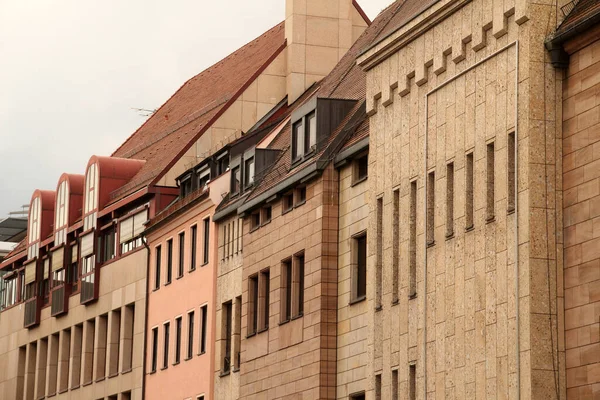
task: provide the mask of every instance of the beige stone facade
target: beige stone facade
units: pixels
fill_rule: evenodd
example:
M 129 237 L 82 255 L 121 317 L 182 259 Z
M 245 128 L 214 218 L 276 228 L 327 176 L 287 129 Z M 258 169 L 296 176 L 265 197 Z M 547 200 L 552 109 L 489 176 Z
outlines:
M 24 306 L 19 304 L 2 312 L 0 318 L 0 399 L 35 399 L 51 397 L 58 399 L 142 399 L 144 338 L 147 252 L 144 247 L 127 256 L 103 266 L 100 273 L 102 278 L 98 300 L 90 305 L 80 305 L 78 294 L 69 298 L 69 312 L 60 318 L 50 317 L 50 306 L 42 309 L 39 326 L 32 329 L 23 328 Z
M 565 398 L 562 273 L 561 178 L 560 118 L 561 72 L 554 69 L 541 42 L 555 27 L 556 7 L 522 0 L 500 2 L 479 0 L 437 2 L 358 59 L 367 72 L 367 110 L 371 114 L 369 194 L 370 198 L 368 307 L 369 391 L 366 398 L 389 398 L 396 389 L 403 395 L 414 391 L 416 398 Z M 399 305 L 393 305 L 393 271 L 396 257 L 400 274 Z M 395 238 L 393 215 L 398 211 L 400 234 Z M 411 295 L 411 279 L 416 279 L 415 295 Z

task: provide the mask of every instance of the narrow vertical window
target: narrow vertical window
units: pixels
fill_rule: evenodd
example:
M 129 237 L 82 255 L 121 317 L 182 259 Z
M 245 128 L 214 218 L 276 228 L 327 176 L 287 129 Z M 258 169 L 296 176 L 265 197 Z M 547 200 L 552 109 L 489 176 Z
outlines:
M 382 398 L 382 378 L 381 374 L 377 374 L 375 377 L 375 399 L 377 400 L 381 400 Z
M 294 276 L 293 281 L 293 317 L 299 317 L 303 315 L 304 303 L 304 281 L 305 265 L 305 261 L 304 252 L 295 256 L 294 259 L 293 272 Z
M 166 280 L 166 284 L 167 284 L 171 283 L 172 279 L 172 270 L 173 242 L 172 238 L 167 241 L 167 263 Z
M 377 198 L 376 208 L 377 217 L 376 222 L 377 223 L 376 230 L 377 234 L 376 239 L 376 282 L 376 309 L 382 309 L 382 272 L 383 264 L 382 266 L 383 250 L 383 198 Z
M 201 307 L 200 324 L 201 322 L 200 344 L 200 354 L 204 354 L 206 351 L 207 328 L 207 305 L 205 305 Z
M 410 259 L 409 266 L 409 296 L 412 297 L 416 296 L 416 271 L 417 227 L 417 181 L 412 181 L 410 184 L 410 204 L 409 237 L 410 235 L 409 242 Z
M 164 324 L 164 335 L 163 341 L 164 339 L 163 348 L 163 369 L 164 369 L 168 368 L 169 352 L 169 345 L 170 337 L 169 339 L 170 331 L 170 323 L 168 322 Z
M 248 335 L 251 335 L 257 333 L 258 319 L 258 280 L 258 275 L 255 275 L 249 278 L 248 297 Z
M 428 174 L 427 185 L 427 223 L 426 228 L 427 240 L 427 244 L 430 245 L 434 244 L 435 239 L 434 235 L 435 221 L 435 172 L 433 171 Z
M 178 278 L 182 277 L 184 273 L 184 269 L 185 249 L 185 232 L 184 234 L 183 232 L 179 234 L 179 253 L 178 274 Z
M 191 359 L 193 355 L 194 335 L 194 331 L 195 315 L 194 311 L 192 311 L 188 313 L 188 332 L 187 353 L 187 359 Z
M 466 161 L 465 172 L 466 176 L 465 183 L 465 205 L 466 229 L 468 230 L 474 227 L 474 163 L 473 154 L 472 152 L 466 155 Z
M 447 164 L 446 179 L 446 237 L 449 238 L 454 235 L 454 163 Z
M 286 322 L 291 319 L 292 287 L 292 261 L 293 260 L 289 259 L 282 262 L 281 267 L 281 311 L 280 309 L 281 317 L 281 322 Z
M 158 342 L 158 328 L 153 328 L 152 331 L 152 351 L 151 368 L 151 372 L 156 372 L 157 368 L 157 364 Z
M 409 391 L 408 396 L 409 394 L 409 400 L 415 400 L 416 398 L 416 366 L 415 364 L 411 364 L 410 366 L 409 364 Z
M 259 307 L 260 325 L 259 329 L 262 331 L 268 329 L 269 325 L 269 311 L 270 279 L 270 272 L 268 269 L 260 272 L 260 278 L 259 286 L 260 292 L 260 302 Z
M 515 164 L 516 157 L 515 134 L 513 132 L 508 135 L 507 156 L 507 197 L 508 195 L 507 203 L 508 201 L 507 209 L 509 213 L 515 211 L 516 199 L 516 162 Z
M 393 400 L 397 400 L 399 399 L 398 380 L 398 371 L 397 369 L 392 371 L 392 385 L 391 383 L 392 391 L 392 395 L 391 399 Z
M 393 192 L 393 229 L 392 268 L 392 303 L 395 304 L 399 302 L 399 251 L 400 247 L 399 230 L 399 222 L 400 214 L 399 216 L 400 193 L 399 188 Z
M 351 303 L 360 301 L 366 298 L 367 260 L 367 236 L 365 232 L 353 238 L 353 255 L 352 253 L 353 260 L 352 283 L 352 296 Z
M 487 189 L 486 204 L 486 220 L 490 221 L 494 220 L 495 216 L 494 207 L 495 209 L 495 148 L 494 141 L 486 145 L 486 160 L 487 166 L 486 170 L 487 175 L 486 184 Z
M 234 340 L 234 371 L 239 370 L 241 365 L 241 308 L 242 300 L 241 296 L 237 296 L 235 300 L 235 311 Z
M 160 288 L 161 270 L 161 259 L 162 255 L 161 246 L 157 246 L 155 249 L 155 282 L 154 289 L 157 290 Z
M 203 264 L 208 264 L 209 260 L 209 255 L 210 227 L 210 220 L 211 219 L 207 218 L 203 220 Z
M 174 364 L 178 364 L 180 362 L 181 352 L 182 320 L 181 316 L 175 319 L 176 325 L 176 332 L 175 353 L 175 359 Z
M 191 251 L 190 256 L 190 270 L 195 270 L 196 268 L 197 256 L 197 226 L 195 225 L 191 227 L 190 244 Z
M 223 319 L 222 326 L 223 337 L 222 338 L 224 342 L 223 346 L 222 373 L 229 373 L 232 363 L 231 357 L 232 321 L 232 302 L 230 301 L 223 304 L 222 315 Z

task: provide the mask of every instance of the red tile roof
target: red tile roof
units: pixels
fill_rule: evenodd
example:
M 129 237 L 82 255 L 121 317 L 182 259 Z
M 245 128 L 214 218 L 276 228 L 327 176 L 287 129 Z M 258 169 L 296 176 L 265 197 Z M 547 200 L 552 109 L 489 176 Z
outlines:
M 553 36 L 559 36 L 578 28 L 583 23 L 592 17 L 600 14 L 600 0 L 579 0 L 575 5 L 571 11 L 562 22 Z
M 140 159 L 147 161 L 140 171 L 124 186 L 111 195 L 113 201 L 123 197 L 142 186 L 155 183 L 197 140 L 204 132 L 269 64 L 285 47 L 284 23 L 280 23 L 262 35 L 188 81 L 111 155 L 115 157 Z

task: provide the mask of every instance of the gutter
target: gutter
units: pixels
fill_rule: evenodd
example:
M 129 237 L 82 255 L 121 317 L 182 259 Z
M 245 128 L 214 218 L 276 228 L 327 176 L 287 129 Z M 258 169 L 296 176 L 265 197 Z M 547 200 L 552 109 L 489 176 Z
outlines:
M 337 168 L 341 167 L 347 163 L 347 161 L 357 154 L 368 148 L 369 148 L 369 137 L 367 137 L 350 146 L 346 149 L 342 151 L 335 157 L 334 162 L 334 166 Z
M 595 14 L 585 19 L 571 28 L 563 32 L 556 33 L 545 41 L 545 48 L 549 51 L 552 63 L 555 68 L 566 69 L 568 66 L 570 56 L 564 48 L 565 43 L 576 36 L 588 30 L 597 26 L 600 22 L 600 12 L 596 12 Z

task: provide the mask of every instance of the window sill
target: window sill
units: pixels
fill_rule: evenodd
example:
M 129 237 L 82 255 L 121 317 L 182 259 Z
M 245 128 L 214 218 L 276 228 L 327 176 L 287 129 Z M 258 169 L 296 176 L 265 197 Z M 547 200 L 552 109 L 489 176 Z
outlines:
M 256 226 L 250 229 L 249 233 L 252 233 L 256 231 L 260 228 L 260 225 Z
M 192 268 L 188 270 L 188 273 L 192 273 L 192 272 L 196 271 L 196 268 Z
M 219 375 L 220 378 L 225 377 L 230 375 L 230 371 L 221 371 Z
M 431 240 L 427 242 L 426 247 L 429 248 L 435 246 L 435 240 Z
M 486 219 L 486 224 L 489 224 L 495 222 L 496 218 L 495 220 L 495 216 L 491 216 L 487 218 Z
M 291 321 L 302 318 L 303 317 L 303 313 L 298 313 L 300 314 L 291 317 Z
M 410 299 L 408 300 L 412 300 L 417 298 L 417 293 L 412 293 L 414 294 L 409 294 L 408 298 Z
M 379 312 L 383 310 L 383 306 L 381 305 L 375 307 L 375 312 Z
M 183 274 L 178 276 L 177 275 L 176 280 L 182 279 L 184 275 Z
M 294 207 L 290 207 L 290 208 L 282 210 L 282 215 L 284 215 L 290 212 L 294 209 Z
M 292 320 L 290 319 L 286 319 L 286 320 L 279 322 L 279 324 L 277 325 L 281 326 L 286 324 L 290 322 Z
M 155 292 L 159 290 L 161 288 L 159 287 L 155 288 L 151 291 Z
M 167 286 L 171 284 L 173 282 L 169 281 L 167 282 L 166 283 L 165 281 L 164 286 Z
M 109 379 L 113 378 L 119 375 L 118 372 L 115 372 L 111 374 L 108 376 L 108 380 Z
M 168 366 L 163 366 L 161 369 L 161 371 L 168 369 Z
M 240 371 L 240 369 L 238 366 L 237 368 L 233 368 L 232 371 L 234 373 L 236 373 Z
M 271 219 L 261 224 L 261 227 L 263 227 L 269 224 L 270 222 L 271 224 Z
M 446 234 L 445 239 L 448 240 L 453 239 L 455 236 L 454 232 L 450 232 Z
M 92 381 L 87 381 L 89 382 L 85 382 L 80 386 L 85 387 L 90 385 L 94 382 Z
M 399 299 L 396 299 L 391 302 L 391 306 L 395 306 L 399 304 L 400 300 L 399 302 Z
M 156 374 L 157 371 L 155 370 L 153 370 L 149 372 L 148 371 L 147 375 L 151 375 Z
M 190 357 L 186 357 L 184 360 L 184 361 L 188 361 L 192 359 L 194 357 L 188 356 Z
M 132 372 L 132 369 L 131 368 L 127 369 L 123 371 L 122 370 L 120 374 L 123 375 L 127 374 L 128 373 Z
M 297 208 L 305 204 L 306 204 L 306 200 L 302 200 L 304 201 L 299 202 L 296 204 L 295 204 L 294 208 Z
M 49 393 L 46 397 L 46 398 L 50 398 L 56 396 L 57 393 L 55 392 L 53 393 Z
M 513 206 L 508 208 L 507 209 L 507 215 L 514 214 L 516 210 L 517 209 Z
M 105 380 L 105 377 L 102 377 L 95 380 L 96 383 L 101 382 Z
M 62 389 L 58 391 L 57 394 L 60 394 L 58 395 L 68 392 L 69 389 Z
M 361 178 L 358 178 L 351 183 L 351 187 L 353 187 L 367 180 L 368 179 L 368 175 Z
M 175 362 L 171 365 L 176 366 L 180 364 L 180 361 L 176 361 L 178 362 Z
M 465 232 L 470 232 L 474 230 L 474 225 L 469 225 L 471 226 L 467 226 L 465 229 Z
M 76 390 L 80 388 L 80 385 L 74 385 L 76 386 L 72 386 L 69 390 Z
M 206 266 L 210 263 L 208 262 L 209 261 L 205 262 L 200 266 L 201 268 Z
M 201 356 L 207 353 L 204 351 L 199 353 L 198 352 L 198 356 Z
M 248 334 L 247 334 L 246 338 L 248 339 L 253 337 L 257 335 L 257 332 L 253 332 Z
M 362 295 L 364 296 L 357 297 L 349 301 L 348 305 L 352 305 L 360 303 L 366 300 L 366 295 Z
M 268 327 L 261 328 L 261 329 L 257 331 L 257 335 L 258 334 L 268 331 L 269 327 L 267 326 Z

